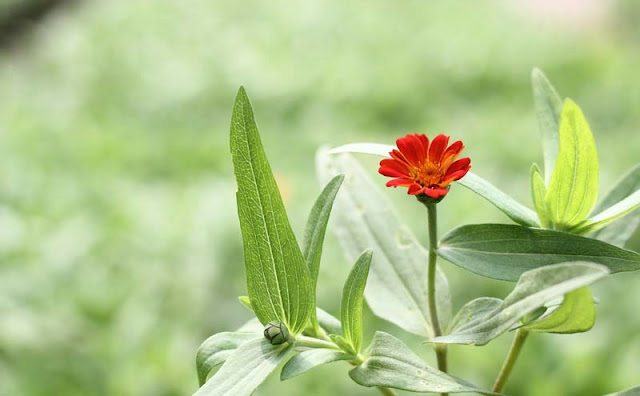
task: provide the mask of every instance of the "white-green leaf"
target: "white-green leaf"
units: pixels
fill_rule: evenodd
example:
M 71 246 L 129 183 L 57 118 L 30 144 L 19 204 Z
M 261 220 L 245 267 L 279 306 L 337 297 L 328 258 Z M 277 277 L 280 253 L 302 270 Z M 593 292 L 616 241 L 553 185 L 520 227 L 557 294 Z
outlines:
M 592 235 L 593 237 L 615 245 L 623 247 L 640 225 L 640 211 L 637 210 L 622 219 L 617 220 L 596 232 Z M 640 190 L 640 164 L 637 164 L 615 184 L 606 196 L 596 207 L 594 212 L 599 213 L 616 204 L 638 190 Z
M 449 334 L 457 332 L 461 327 L 473 325 L 481 322 L 488 315 L 496 310 L 503 302 L 501 299 L 488 297 L 480 297 L 469 302 L 462 307 L 454 317 L 450 324 L 448 332 Z
M 529 331 L 538 332 L 566 334 L 585 332 L 591 329 L 595 322 L 595 307 L 589 287 L 583 287 L 565 295 L 563 302 L 559 307 L 548 315 L 542 318 L 527 324 L 521 328 Z
M 211 378 L 196 392 L 193 396 L 249 396 L 288 355 L 292 348 L 291 344 L 272 345 L 263 337 L 243 344 L 231 354 L 217 373 Z
M 376 332 L 371 345 L 368 349 L 367 358 L 363 363 L 349 372 L 350 376 L 356 383 L 368 387 L 379 386 L 417 392 L 452 393 L 475 392 L 483 394 L 494 394 L 491 392 L 482 390 L 478 388 L 431 367 L 419 357 L 400 340 L 384 332 Z
M 280 377 L 283 381 L 294 377 L 304 373 L 316 367 L 321 365 L 338 361 L 350 359 L 350 356 L 341 351 L 319 348 L 302 351 L 287 362 L 283 368 Z
M 625 390 L 605 395 L 606 396 L 640 396 L 640 385 Z
M 540 170 L 536 164 L 533 164 L 531 170 L 530 176 L 532 196 L 533 201 L 538 217 L 543 228 L 550 228 L 550 222 L 548 210 L 548 206 L 546 200 L 546 187 Z
M 571 231 L 581 234 L 591 233 L 624 216 L 639 208 L 640 206 L 640 190 L 638 190 L 621 201 L 589 219 Z
M 311 283 L 308 269 L 293 233 L 278 189 L 260 139 L 250 102 L 243 88 L 240 88 L 234 104 L 231 127 L 231 152 L 238 188 L 237 194 L 238 208 L 243 241 L 248 290 L 254 312 L 263 324 L 276 320 L 284 322 L 292 334 L 297 334 L 304 329 L 314 307 L 311 298 Z
M 558 153 L 558 148 L 559 144 L 558 133 L 562 108 L 562 100 L 558 93 L 540 69 L 534 67 L 531 77 L 535 108 L 542 139 L 543 146 L 545 183 L 549 183 L 555 164 Z
M 462 226 L 451 231 L 443 237 L 437 250 L 439 255 L 449 261 L 476 274 L 491 278 L 510 281 L 515 281 L 526 271 L 548 265 L 570 261 L 587 261 L 606 265 L 613 273 L 640 270 L 640 254 L 597 240 L 554 230 L 534 229 L 515 225 L 493 224 L 478 224 Z
M 331 334 L 338 334 L 341 329 L 341 322 L 337 318 L 325 311 L 320 308 L 316 308 L 316 313 L 318 320 L 320 326 L 326 331 Z
M 479 319 L 471 316 L 468 322 L 458 322 L 455 332 L 445 336 L 436 338 L 431 342 L 438 343 L 447 343 L 483 345 L 512 328 L 519 320 L 547 303 L 568 293 L 592 283 L 606 276 L 609 272 L 607 268 L 601 265 L 584 262 L 574 262 L 557 264 L 536 269 L 524 273 L 511 293 L 496 308 Z
M 316 307 L 316 290 L 323 245 L 327 225 L 335 197 L 344 179 L 344 175 L 338 175 L 329 181 L 317 199 L 308 218 L 304 234 L 303 245 L 303 255 L 308 266 L 311 279 L 311 305 Z M 313 311 L 310 320 L 315 331 L 318 331 L 318 320 L 315 311 Z
M 456 182 L 459 183 L 487 200 L 518 224 L 535 227 L 539 225 L 534 211 L 519 203 L 484 179 L 469 171 L 464 177 Z M 396 148 L 395 146 L 373 143 L 353 143 L 337 147 L 328 151 L 329 154 L 349 153 L 358 153 L 369 154 L 386 157 L 389 157 L 389 152 Z
M 352 269 L 344 286 L 343 290 L 341 306 L 341 314 L 342 332 L 343 336 L 352 347 L 356 354 L 360 352 L 362 340 L 362 313 L 364 298 L 364 291 L 366 286 L 372 255 L 372 250 L 368 249 L 357 259 Z
M 345 180 L 334 204 L 332 220 L 332 228 L 338 238 L 349 261 L 353 262 L 363 250 L 370 248 L 374 251 L 365 297 L 374 314 L 397 325 L 406 331 L 428 338 L 433 336 L 427 306 L 426 268 L 427 252 L 418 242 L 407 226 L 400 222 L 392 206 L 375 185 L 384 185 L 384 179 L 375 184 L 365 171 L 350 154 L 329 155 L 325 152 L 318 154 L 318 172 L 321 180 L 326 181 L 338 174 L 345 174 Z M 436 297 L 441 321 L 445 323 L 450 312 L 450 299 L 447 281 L 442 271 L 438 271 Z M 426 222 L 426 210 L 416 203 L 415 208 L 423 215 Z
M 548 202 L 551 221 L 559 228 L 567 229 L 578 224 L 588 216 L 596 202 L 598 190 L 598 158 L 595 142 L 589 126 L 580 108 L 572 100 L 566 99 L 563 106 L 559 131 L 559 151 L 553 174 L 547 192 L 546 201 Z
M 204 341 L 198 349 L 196 356 L 196 365 L 200 387 L 204 384 L 210 372 L 218 366 L 226 361 L 233 352 L 245 343 L 251 340 L 258 339 L 263 337 L 262 333 L 256 332 L 252 333 L 248 332 L 224 332 L 215 334 Z

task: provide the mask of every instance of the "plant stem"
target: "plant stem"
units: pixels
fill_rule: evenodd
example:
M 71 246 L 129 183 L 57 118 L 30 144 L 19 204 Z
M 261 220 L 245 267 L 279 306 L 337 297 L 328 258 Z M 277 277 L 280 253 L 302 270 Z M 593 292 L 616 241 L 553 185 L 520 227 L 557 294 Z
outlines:
M 301 335 L 297 335 L 295 341 L 297 346 L 313 348 L 318 348 L 333 349 L 341 351 L 341 349 L 337 345 L 332 342 L 310 337 L 305 336 Z
M 428 217 L 428 232 L 429 238 L 428 261 L 428 282 L 427 286 L 428 304 L 429 312 L 435 338 L 441 336 L 442 332 L 438 317 L 436 299 L 436 264 L 437 258 L 436 249 L 438 241 L 437 232 L 437 212 L 436 203 L 427 203 Z M 438 367 L 442 372 L 447 372 L 447 348 L 446 344 L 435 344 L 435 349 L 438 363 Z
M 499 374 L 493 386 L 493 392 L 501 392 L 506 383 L 518 357 L 524 343 L 529 333 L 527 330 L 519 329 L 516 332 L 513 342 Z

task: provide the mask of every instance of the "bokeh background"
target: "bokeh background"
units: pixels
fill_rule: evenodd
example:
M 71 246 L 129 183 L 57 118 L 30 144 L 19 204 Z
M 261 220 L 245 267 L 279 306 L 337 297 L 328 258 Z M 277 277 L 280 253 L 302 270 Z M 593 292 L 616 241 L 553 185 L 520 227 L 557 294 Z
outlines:
M 62 1 L 25 22 L 15 23 L 16 10 L 31 0 L 1 0 L 0 13 L 0 395 L 188 395 L 197 389 L 194 358 L 197 347 L 209 334 L 237 328 L 252 316 L 235 298 L 246 293 L 241 240 L 237 218 L 228 137 L 232 101 L 239 85 L 244 85 L 252 98 L 265 147 L 283 194 L 294 229 L 300 235 L 310 208 L 321 187 L 316 180 L 313 156 L 319 146 L 361 141 L 389 143 L 406 132 L 448 133 L 464 141 L 475 171 L 529 205 L 529 165 L 542 159 L 528 76 L 535 65 L 543 69 L 563 96 L 573 97 L 583 108 L 595 134 L 601 163 L 600 185 L 603 195 L 618 177 L 638 161 L 640 145 L 640 3 L 636 1 L 405 1 L 165 0 Z M 574 336 L 536 335 L 530 337 L 506 391 L 516 395 L 599 395 L 640 383 L 640 272 L 616 275 L 594 286 L 599 299 L 597 324 L 591 332 Z M 275 374 L 255 394 L 260 395 L 372 395 L 376 391 L 358 387 L 347 376 L 348 364 L 336 363 L 281 384 Z M 452 373 L 487 387 L 493 381 L 512 338 L 508 333 L 484 347 L 452 347 Z M 510 222 L 504 215 L 469 191 L 455 187 L 441 207 L 440 232 L 471 222 Z M 319 281 L 319 305 L 337 314 L 340 290 L 349 268 L 333 235 L 328 235 Z M 453 287 L 454 309 L 476 296 L 505 296 L 512 284 L 488 280 L 442 263 Z M 426 238 L 423 210 L 397 190 L 385 191 L 420 238 Z M 401 336 L 431 363 L 433 353 L 418 340 L 366 312 L 366 343 L 377 328 Z M 363 159 L 375 175 L 376 160 Z M 638 234 L 628 247 L 640 249 Z

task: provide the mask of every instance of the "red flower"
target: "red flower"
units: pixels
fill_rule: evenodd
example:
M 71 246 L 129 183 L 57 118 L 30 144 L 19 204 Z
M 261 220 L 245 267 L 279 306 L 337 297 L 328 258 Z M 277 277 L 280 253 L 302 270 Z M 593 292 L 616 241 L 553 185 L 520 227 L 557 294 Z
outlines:
M 389 187 L 408 186 L 408 194 L 413 195 L 423 194 L 436 199 L 444 196 L 448 193 L 451 182 L 461 179 L 470 170 L 470 158 L 456 159 L 464 148 L 462 141 L 457 141 L 447 147 L 450 137 L 440 134 L 431 141 L 423 134 L 410 134 L 396 140 L 397 148 L 389 153 L 392 158 L 383 159 L 380 163 L 379 174 L 394 178 L 385 184 Z

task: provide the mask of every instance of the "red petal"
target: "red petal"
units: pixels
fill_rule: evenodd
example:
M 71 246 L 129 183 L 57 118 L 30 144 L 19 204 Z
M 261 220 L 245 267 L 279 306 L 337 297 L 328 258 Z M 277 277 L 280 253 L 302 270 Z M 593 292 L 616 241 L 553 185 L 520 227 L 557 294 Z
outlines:
M 466 169 L 467 171 L 469 168 L 470 162 L 470 158 L 466 157 L 465 157 L 454 162 L 447 170 L 443 178 L 444 180 L 448 180 L 451 176 L 454 173 L 458 171 Z
M 408 161 L 404 155 L 399 151 L 395 149 L 391 152 L 389 153 L 392 158 L 398 161 L 407 165 L 407 166 L 411 166 L 410 165 Z
M 389 181 L 386 184 L 387 188 L 388 187 L 409 186 L 413 184 L 413 180 L 401 178 L 397 178 Z
M 443 153 L 448 143 L 449 137 L 442 134 L 440 134 L 433 139 L 429 151 L 429 161 L 435 164 L 439 164 Z
M 429 145 L 429 141 L 428 137 L 424 134 L 419 134 L 417 135 L 423 147 L 423 151 L 425 155 L 424 157 L 425 159 L 428 155 Z
M 436 199 L 446 195 L 448 193 L 448 189 L 444 188 L 434 187 L 436 188 L 425 188 L 424 190 L 424 194 L 432 198 L 436 198 Z
M 411 165 L 416 166 L 420 164 L 421 159 L 420 154 L 422 150 L 422 146 L 416 138 L 412 135 L 407 135 L 404 137 L 396 140 L 397 146 L 400 151 L 406 158 Z
M 410 185 L 408 191 L 406 192 L 410 195 L 416 195 L 420 193 L 424 190 L 424 188 L 418 184 L 413 183 L 415 184 Z
M 456 141 L 446 149 L 442 156 L 441 161 L 441 168 L 446 172 L 447 169 L 451 164 L 457 157 L 464 148 L 462 141 Z
M 460 179 L 465 176 L 468 171 L 469 171 L 470 167 L 454 172 L 447 177 L 444 182 L 441 183 L 440 186 L 445 187 L 451 183 L 452 182 Z
M 394 159 L 382 159 L 380 163 L 379 173 L 385 176 L 394 177 L 406 177 L 410 176 L 409 167 L 404 163 L 398 161 Z

